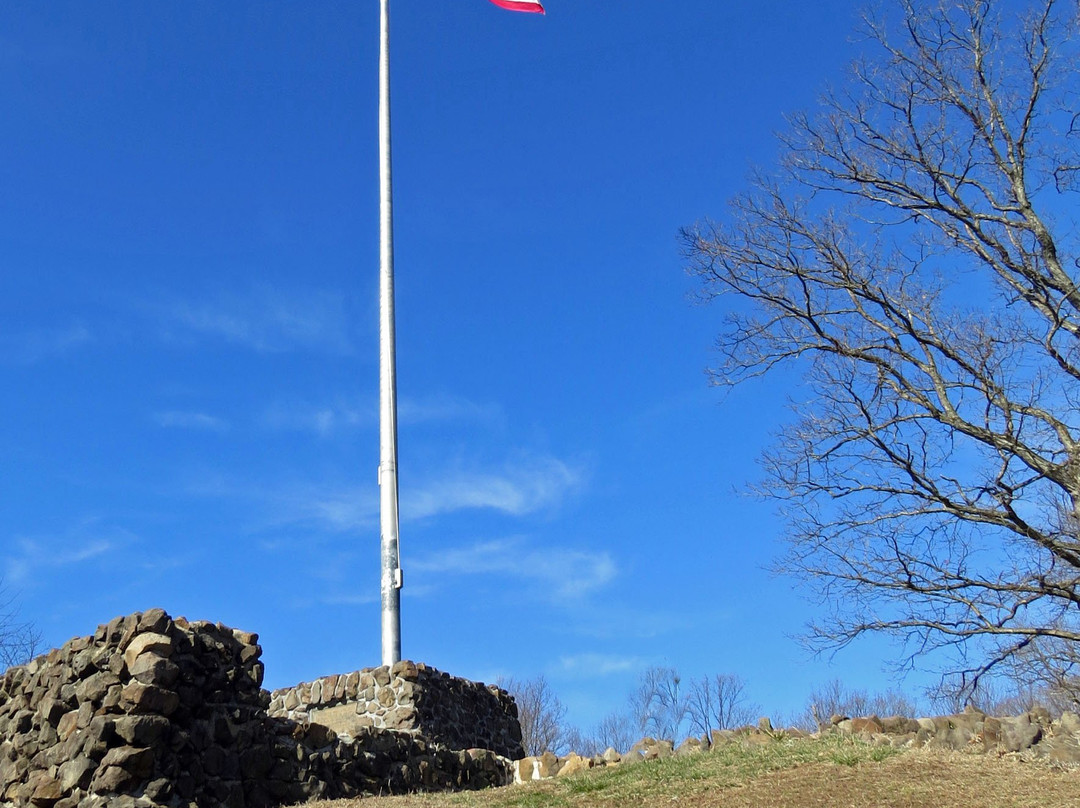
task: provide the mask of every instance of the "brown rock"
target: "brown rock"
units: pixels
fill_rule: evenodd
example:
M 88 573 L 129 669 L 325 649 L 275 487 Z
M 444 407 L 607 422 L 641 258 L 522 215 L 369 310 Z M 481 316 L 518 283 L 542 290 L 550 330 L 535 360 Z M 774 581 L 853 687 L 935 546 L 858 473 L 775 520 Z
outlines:
M 920 726 L 918 722 L 912 719 L 897 715 L 881 719 L 882 731 L 889 734 L 904 734 L 918 732 Z
M 64 703 L 51 697 L 48 697 L 41 700 L 37 711 L 39 720 L 54 727 L 58 725 L 60 718 L 67 712 Z
M 710 737 L 710 744 L 713 748 L 722 746 L 731 742 L 735 739 L 735 733 L 730 730 L 712 730 Z
M 121 702 L 129 707 L 131 712 L 140 713 L 154 713 L 166 716 L 172 715 L 179 705 L 180 699 L 178 693 L 150 684 L 144 684 L 138 681 L 132 681 L 121 690 Z
M 324 678 L 323 683 L 323 703 L 328 703 L 332 701 L 336 698 L 335 693 L 339 679 L 340 679 L 339 675 L 334 674 Z
M 138 632 L 164 633 L 168 628 L 170 621 L 169 616 L 162 608 L 153 608 L 142 614 L 137 626 Z
M 548 751 L 535 758 L 535 779 L 544 779 L 556 776 L 560 769 L 560 761 L 552 752 Z
M 558 777 L 568 776 L 574 774 L 587 770 L 593 766 L 593 762 L 591 758 L 585 758 L 575 753 L 571 754 L 560 760 L 560 764 L 557 773 Z
M 171 638 L 163 634 L 148 632 L 135 636 L 124 652 L 124 660 L 129 672 L 137 658 L 144 653 L 148 653 L 165 658 L 171 657 L 174 649 Z
M 74 655 L 71 662 L 71 670 L 78 679 L 89 675 L 95 672 L 96 668 L 93 663 L 93 649 L 86 649 Z
M 92 780 L 90 788 L 96 793 L 110 794 L 118 792 L 134 780 L 133 774 L 118 766 L 111 766 L 107 768 L 103 767 L 98 770 Z
M 700 739 L 692 737 L 687 737 L 679 746 L 676 750 L 676 755 L 685 755 L 699 753 L 703 751 L 703 744 Z
M 147 748 L 136 748 L 128 746 L 123 746 L 110 749 L 100 763 L 101 768 L 118 767 L 138 778 L 147 778 L 153 770 L 154 756 L 154 750 Z
M 233 629 L 232 632 L 234 638 L 241 644 L 245 646 L 254 646 L 258 644 L 259 635 L 256 633 Z
M 864 735 L 881 734 L 884 730 L 882 723 L 875 715 L 870 717 L 854 718 L 850 720 L 850 730 L 853 734 Z
M 76 686 L 76 697 L 80 704 L 98 704 L 102 701 L 112 685 L 119 684 L 119 678 L 110 671 L 98 671 L 85 679 Z
M 51 808 L 63 795 L 60 782 L 54 778 L 47 777 L 37 782 L 29 801 L 36 806 L 43 806 L 47 808 Z
M 152 746 L 170 730 L 170 722 L 167 718 L 157 715 L 128 715 L 115 718 L 115 733 L 128 744 L 139 747 L 145 747 Z
M 306 727 L 305 741 L 314 748 L 320 749 L 330 745 L 337 737 L 336 733 L 330 728 L 320 724 L 311 724 Z

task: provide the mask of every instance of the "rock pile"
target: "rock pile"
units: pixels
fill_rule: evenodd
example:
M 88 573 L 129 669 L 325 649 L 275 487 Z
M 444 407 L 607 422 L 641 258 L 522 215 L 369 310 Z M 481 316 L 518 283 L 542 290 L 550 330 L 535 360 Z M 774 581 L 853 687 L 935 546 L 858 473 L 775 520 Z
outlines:
M 1039 707 L 1018 716 L 992 717 L 970 708 L 959 714 L 915 719 L 897 716 L 887 718 L 834 716 L 830 724 L 812 735 L 797 729 L 774 730 L 768 719 L 762 719 L 758 726 L 716 731 L 703 738 L 690 737 L 677 746 L 670 740 L 643 738 L 624 754 L 610 748 L 601 755 L 586 757 L 573 752 L 562 756 L 547 752 L 540 756 L 528 757 L 514 761 L 514 779 L 517 783 L 570 775 L 585 769 L 624 765 L 678 755 L 702 753 L 732 743 L 764 745 L 793 738 L 816 737 L 833 734 L 856 737 L 873 744 L 892 747 L 936 748 L 1002 756 L 1011 755 L 1024 759 L 1044 759 L 1057 764 L 1080 767 L 1080 716 L 1069 711 L 1054 721 L 1047 710 Z
M 1068 711 L 1055 721 L 1045 708 L 1038 707 L 1017 716 L 997 717 L 989 716 L 974 708 L 969 708 L 960 714 L 914 719 L 899 717 L 880 718 L 876 716 L 853 718 L 833 716 L 830 731 L 856 736 L 881 745 L 925 747 L 973 751 L 982 753 L 1013 754 L 1031 758 L 1044 758 L 1058 763 L 1080 764 L 1080 716 Z
M 41 806 L 45 808 L 195 808 L 267 808 L 314 798 L 430 789 L 471 788 L 505 784 L 510 778 L 510 762 L 485 749 L 447 749 L 414 734 L 369 730 L 343 740 L 327 727 L 267 716 L 270 695 L 261 688 L 263 672 L 257 635 L 205 622 L 189 622 L 156 609 L 109 621 L 89 637 L 77 638 L 26 665 L 10 669 L 0 679 L 0 806 Z
M 455 677 L 421 663 L 402 661 L 391 667 L 386 666 L 326 677 L 272 692 L 268 712 L 270 716 L 327 724 L 343 734 L 352 735 L 364 729 L 387 729 L 418 733 L 428 740 L 455 749 L 483 747 L 512 760 L 524 757 L 516 704 L 510 695 L 500 688 Z

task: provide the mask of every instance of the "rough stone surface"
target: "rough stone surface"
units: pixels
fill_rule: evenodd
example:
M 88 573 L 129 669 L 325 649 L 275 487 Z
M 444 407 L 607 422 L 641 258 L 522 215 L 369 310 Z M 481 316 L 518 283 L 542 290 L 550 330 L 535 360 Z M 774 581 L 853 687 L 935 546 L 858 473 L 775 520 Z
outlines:
M 371 728 L 344 738 L 320 724 L 267 715 L 271 697 L 261 686 L 263 674 L 257 635 L 217 624 L 174 619 L 159 608 L 116 619 L 0 676 L 0 808 L 219 808 L 269 808 L 308 800 L 425 790 L 468 789 L 507 784 L 512 778 L 512 763 L 489 749 L 475 733 L 466 744 L 436 743 L 418 733 Z M 362 676 L 329 677 L 305 692 L 324 698 L 357 694 Z M 423 669 L 442 679 L 445 675 L 410 663 L 400 669 L 415 681 Z M 382 674 L 388 683 L 400 674 Z
M 1022 759 L 1044 759 L 1064 767 L 1080 768 L 1080 716 L 1067 712 L 1055 721 L 1044 708 L 1036 708 L 1019 716 L 993 717 L 973 709 L 952 715 L 919 718 L 866 716 L 852 718 L 836 715 L 830 724 L 808 736 L 849 735 L 877 745 L 894 747 L 925 746 L 983 754 L 990 753 Z M 559 758 L 550 753 L 514 761 L 514 779 L 517 783 L 571 775 L 588 768 L 634 764 L 672 755 L 672 741 L 644 738 L 621 755 L 613 748 L 588 760 L 574 753 Z M 730 744 L 763 746 L 809 735 L 796 729 L 778 730 L 764 719 L 756 726 L 713 731 L 700 739 L 691 737 L 681 742 L 675 754 L 704 754 Z
M 453 677 L 425 664 L 404 660 L 391 667 L 371 668 L 344 675 L 336 675 L 274 691 L 268 709 L 269 716 L 325 724 L 349 736 L 365 728 L 387 729 L 420 734 L 427 739 L 456 749 L 484 747 L 512 760 L 524 758 L 516 704 L 507 692 L 497 687 Z

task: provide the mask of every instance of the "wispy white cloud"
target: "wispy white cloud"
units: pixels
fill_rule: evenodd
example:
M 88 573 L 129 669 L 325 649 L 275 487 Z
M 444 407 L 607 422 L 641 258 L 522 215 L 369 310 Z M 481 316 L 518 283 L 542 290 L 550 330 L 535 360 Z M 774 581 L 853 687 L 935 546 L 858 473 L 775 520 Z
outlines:
M 648 660 L 641 657 L 593 653 L 578 654 L 560 657 L 554 673 L 567 678 L 589 678 L 636 671 L 644 668 L 649 664 Z
M 0 556 L 0 577 L 4 583 L 24 589 L 64 586 L 66 582 L 94 581 L 98 589 L 113 587 L 119 581 L 145 584 L 152 577 L 175 574 L 178 569 L 189 566 L 193 559 L 192 553 L 156 542 L 144 542 L 139 534 L 107 517 L 88 514 L 50 532 L 17 535 L 0 541 L 4 551 Z M 76 602 L 61 598 L 57 604 Z
M 13 549 L 6 558 L 4 579 L 6 584 L 17 585 L 30 581 L 40 579 L 45 571 L 75 566 L 110 553 L 119 546 L 117 540 L 110 538 L 98 538 L 74 542 L 21 537 L 15 540 Z
M 341 403 L 317 406 L 307 405 L 286 405 L 278 403 L 268 408 L 261 418 L 261 423 L 268 429 L 310 432 L 326 437 L 345 429 L 377 425 L 377 411 L 373 413 L 368 409 Z
M 223 432 L 229 429 L 228 421 L 200 412 L 178 411 L 167 411 L 153 414 L 154 420 L 160 426 L 166 428 L 174 428 Z
M 540 590 L 545 597 L 561 601 L 581 599 L 611 582 L 617 575 L 617 567 L 608 552 L 559 547 L 531 547 L 521 538 L 480 542 L 467 547 L 450 549 L 411 561 L 409 566 L 419 571 L 437 572 L 441 575 L 495 575 L 529 581 L 540 585 Z
M 18 364 L 31 364 L 64 355 L 89 343 L 93 340 L 92 334 L 86 326 L 77 323 L 64 328 L 37 329 L 0 336 L 0 361 Z
M 562 461 L 548 457 L 528 459 L 506 464 L 499 472 L 489 472 L 454 469 L 412 484 L 400 493 L 400 517 L 404 521 L 425 519 L 468 509 L 492 510 L 517 517 L 558 506 L 581 482 L 582 474 Z M 271 497 L 271 506 L 279 515 L 277 521 L 287 523 L 309 523 L 334 531 L 353 531 L 367 529 L 379 523 L 379 490 L 374 481 L 370 485 L 324 486 L 305 484 L 275 491 Z M 216 486 L 210 493 L 222 493 Z
M 184 342 L 200 338 L 216 339 L 264 353 L 274 353 L 295 350 L 316 350 L 344 354 L 351 351 L 343 296 L 332 292 L 304 290 L 283 290 L 259 287 L 245 294 L 219 294 L 203 299 L 176 299 L 166 303 L 154 302 L 144 307 L 154 316 L 165 339 Z
M 379 524 L 379 495 L 376 487 L 351 486 L 329 490 L 304 486 L 280 497 L 278 501 L 288 511 L 284 515 L 287 521 L 311 522 L 333 531 L 350 531 L 366 529 Z
M 364 594 L 359 593 L 347 594 L 333 594 L 321 596 L 318 600 L 320 604 L 331 606 L 362 606 L 380 602 L 380 595 L 377 590 L 373 592 Z
M 403 398 L 399 404 L 399 422 L 409 424 L 456 422 L 477 422 L 488 423 L 502 421 L 505 417 L 501 406 L 497 404 L 477 402 L 463 397 L 447 394 L 437 394 L 423 398 Z
M 520 516 L 560 504 L 563 499 L 582 482 L 580 472 L 556 458 L 547 457 L 527 459 L 506 464 L 499 472 L 459 470 L 402 492 L 402 518 L 421 519 L 464 509 L 490 509 L 516 516 Z
M 320 404 L 295 403 L 289 404 L 277 403 L 266 410 L 261 422 L 268 428 L 313 432 L 324 437 L 349 429 L 373 429 L 378 427 L 379 417 L 377 397 L 373 394 L 366 398 L 342 399 Z M 428 423 L 451 423 L 470 422 L 491 423 L 503 420 L 503 414 L 499 405 L 477 403 L 461 397 L 448 395 L 436 395 L 424 398 L 405 398 L 399 401 L 398 416 L 399 424 L 412 425 Z

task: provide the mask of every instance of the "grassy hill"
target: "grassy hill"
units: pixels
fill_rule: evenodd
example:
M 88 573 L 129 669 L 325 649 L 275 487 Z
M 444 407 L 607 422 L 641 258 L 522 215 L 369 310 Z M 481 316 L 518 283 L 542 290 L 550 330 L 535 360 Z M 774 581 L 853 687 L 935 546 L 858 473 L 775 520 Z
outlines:
M 844 738 L 827 737 L 820 739 L 789 739 L 760 744 L 729 744 L 714 751 L 580 773 L 547 781 L 479 792 L 416 795 L 317 802 L 313 808 L 595 808 L 619 805 L 634 808 L 669 808 L 677 806 L 731 808 L 842 808 L 868 806 L 879 808 L 969 808 L 974 805 L 1001 808 L 1063 808 L 1080 805 L 1080 772 L 1014 758 L 932 750 L 894 750 Z

